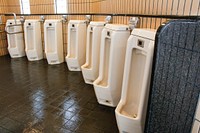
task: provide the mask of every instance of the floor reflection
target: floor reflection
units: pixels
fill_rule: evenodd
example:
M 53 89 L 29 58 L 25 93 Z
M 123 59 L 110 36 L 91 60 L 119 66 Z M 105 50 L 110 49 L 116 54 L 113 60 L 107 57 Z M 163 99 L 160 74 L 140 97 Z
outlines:
M 35 62 L 28 62 L 26 57 L 18 59 L 12 59 L 8 56 L 0 57 L 0 73 L 4 75 L 0 77 L 1 84 L 0 85 L 0 132 L 5 133 L 11 133 L 34 132 L 36 131 L 44 133 L 83 133 L 92 132 L 96 133 L 101 132 L 110 133 L 110 132 L 114 133 L 118 132 L 115 119 L 114 108 L 111 108 L 99 105 L 96 100 L 94 91 L 93 90 L 93 86 L 84 84 L 81 72 L 69 72 L 65 63 L 58 65 L 48 65 L 46 60 L 43 60 Z
M 33 110 L 32 111 L 38 119 L 40 119 L 44 118 L 44 109 L 43 111 L 44 107 L 44 104 L 45 106 L 44 101 L 44 96 L 43 98 L 44 93 L 42 89 L 41 90 L 37 90 L 35 94 L 34 92 L 31 98 L 32 98 L 32 108 Z M 41 108 L 40 113 L 40 114 L 37 113 L 39 108 L 40 110 Z

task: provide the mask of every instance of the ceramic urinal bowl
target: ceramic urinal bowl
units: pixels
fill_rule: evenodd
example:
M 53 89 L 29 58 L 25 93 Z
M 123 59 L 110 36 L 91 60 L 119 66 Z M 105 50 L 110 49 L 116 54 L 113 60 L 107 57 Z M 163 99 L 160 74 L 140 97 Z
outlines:
M 144 128 L 148 99 L 150 82 L 152 65 L 153 56 L 154 48 L 154 41 L 156 32 L 154 30 L 140 29 L 134 29 L 131 36 L 129 37 L 126 52 L 126 54 L 124 72 L 121 99 L 115 111 L 118 126 L 120 133 L 142 133 L 144 132 Z
M 8 50 L 11 57 L 12 58 L 16 58 L 25 56 L 25 51 L 24 40 L 23 33 L 19 33 L 17 34 L 7 34 L 8 46 Z M 8 31 L 12 33 L 13 32 L 23 31 L 22 30 L 22 26 L 11 26 L 13 27 L 9 27 L 8 30 Z M 9 19 L 8 21 L 7 19 L 6 26 L 8 26 L 15 25 L 15 20 L 13 19 Z M 20 20 L 16 20 L 16 24 L 21 24 Z
M 96 22 L 92 21 L 94 22 L 90 22 L 90 24 L 87 29 L 87 36 L 86 53 L 86 60 L 85 64 L 81 66 L 82 72 L 85 82 L 85 83 L 92 84 L 93 84 L 94 80 L 97 79 L 99 71 L 99 67 L 100 51 L 101 33 L 104 27 L 105 23 L 106 22 Z
M 69 70 L 72 71 L 81 71 L 81 66 L 85 63 L 86 51 L 86 32 L 87 28 L 86 21 L 84 20 L 70 20 L 68 24 L 68 46 L 66 60 L 68 67 Z
M 125 25 L 121 25 L 107 24 L 103 30 L 102 33 L 101 41 L 100 54 L 99 75 L 97 79 L 93 83 L 96 96 L 99 103 L 105 105 L 115 107 L 118 103 L 120 99 L 121 93 L 122 80 L 124 67 L 125 53 L 127 44 L 127 40 L 130 34 L 129 28 Z
M 47 58 L 48 64 L 59 64 L 63 62 L 64 61 L 63 50 L 63 43 L 62 28 L 62 24 L 61 20 L 46 20 L 44 24 L 44 30 L 45 46 L 45 53 Z
M 25 49 L 27 57 L 29 61 L 34 61 L 38 60 L 43 59 L 43 51 L 42 46 L 41 29 L 41 25 L 39 21 L 40 20 L 26 20 L 24 24 L 25 41 L 25 45 L 26 47 Z

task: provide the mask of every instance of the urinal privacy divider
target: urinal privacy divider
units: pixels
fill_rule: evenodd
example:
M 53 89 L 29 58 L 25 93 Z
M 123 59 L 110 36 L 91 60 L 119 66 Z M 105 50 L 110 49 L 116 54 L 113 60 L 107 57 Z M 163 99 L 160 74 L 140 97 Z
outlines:
M 199 95 L 200 91 L 200 42 L 199 38 L 200 34 L 200 21 L 194 20 L 172 20 L 162 25 L 159 29 L 157 33 L 156 40 L 156 46 L 155 50 L 153 67 L 149 101 L 148 114 L 146 122 L 146 127 L 145 132 L 162 132 L 171 133 L 175 132 L 180 133 L 187 133 L 191 132 L 191 129 Z

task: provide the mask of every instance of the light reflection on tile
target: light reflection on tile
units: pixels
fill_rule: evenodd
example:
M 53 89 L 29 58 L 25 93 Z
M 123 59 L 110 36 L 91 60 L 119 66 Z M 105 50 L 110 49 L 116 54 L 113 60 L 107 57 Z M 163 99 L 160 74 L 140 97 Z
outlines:
M 82 76 L 81 72 L 69 72 L 65 63 L 58 65 L 52 66 L 47 64 L 46 60 L 43 60 L 35 62 L 28 62 L 26 57 L 18 59 L 11 59 L 7 56 L 3 56 L 5 57 L 0 57 L 0 73 L 6 76 L 0 76 L 0 127 L 1 127 L 10 132 L 21 132 L 31 124 L 31 128 L 48 132 L 50 131 L 56 133 L 66 133 L 86 131 L 91 132 L 99 132 L 103 130 L 105 132 L 118 132 L 117 126 L 115 120 L 114 113 L 114 108 L 104 107 L 111 111 L 102 112 L 96 101 L 93 86 L 85 84 Z M 92 123 L 91 118 L 94 119 L 93 116 L 96 116 L 94 121 L 100 120 L 100 123 L 104 123 L 113 129 L 109 129 L 103 124 L 97 125 L 93 122 L 92 126 L 84 126 L 84 123 Z M 106 120 L 114 121 L 113 123 L 100 118 L 101 117 L 97 115 L 101 113 L 106 115 Z M 14 125 L 7 124 L 9 121 Z M 96 128 L 98 125 L 98 129 Z

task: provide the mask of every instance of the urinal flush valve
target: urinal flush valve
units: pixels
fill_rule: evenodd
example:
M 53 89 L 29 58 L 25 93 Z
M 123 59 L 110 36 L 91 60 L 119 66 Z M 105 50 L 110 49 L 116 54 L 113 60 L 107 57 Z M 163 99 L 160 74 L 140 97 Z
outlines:
M 40 20 L 39 21 L 43 23 L 44 23 L 45 19 L 45 17 L 44 16 L 40 16 Z
M 63 23 L 66 23 L 67 21 L 67 15 L 62 15 L 62 18 L 61 19 Z
M 24 16 L 20 16 L 20 22 L 23 24 L 25 21 L 25 17 Z
M 89 24 L 91 20 L 91 15 L 87 15 L 85 16 L 86 20 L 86 24 Z
M 113 22 L 112 21 L 112 16 L 107 16 L 105 19 L 106 24 Z
M 131 17 L 129 21 L 129 28 L 132 30 L 136 27 L 139 21 L 139 18 L 137 17 Z

